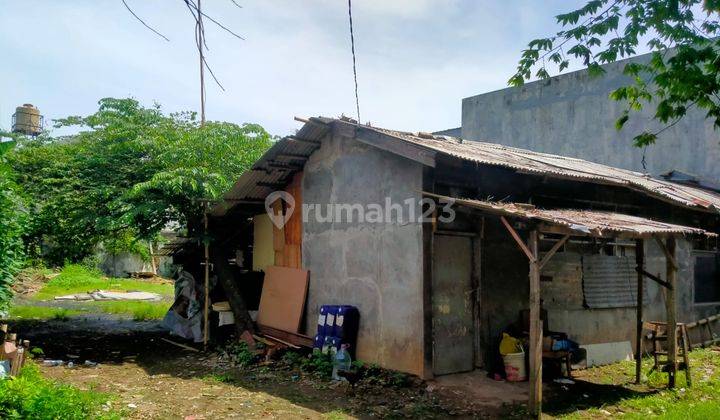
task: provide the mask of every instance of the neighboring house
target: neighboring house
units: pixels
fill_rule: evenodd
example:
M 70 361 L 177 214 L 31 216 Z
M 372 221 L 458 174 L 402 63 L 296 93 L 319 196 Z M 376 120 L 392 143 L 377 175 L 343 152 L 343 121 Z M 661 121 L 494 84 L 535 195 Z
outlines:
M 704 231 L 720 232 L 720 194 L 582 160 L 425 133 L 407 133 L 360 125 L 346 119 L 310 118 L 297 133 L 274 144 L 211 211 L 212 255 L 218 256 L 216 271 L 231 258 L 242 261 L 236 275 L 271 264 L 309 269 L 310 277 L 304 328 L 307 335 L 315 334 L 318 306 L 325 304 L 357 305 L 362 317 L 356 353 L 361 360 L 425 377 L 491 367 L 501 332 L 519 320 L 521 312 L 530 307 L 529 259 L 510 234 L 510 227 L 527 241 L 539 230 L 537 260 L 557 249 L 540 274 L 540 291 L 551 330 L 568 332 L 570 338 L 582 344 L 635 341 L 637 289 L 635 266 L 635 239 L 645 239 L 645 271 L 665 277 L 666 257 L 654 239 L 677 242 L 677 321 L 693 320 L 720 311 L 720 287 L 715 238 Z M 286 190 L 295 200 L 294 212 L 283 229 L 272 228 L 265 215 L 265 200 L 272 191 Z M 647 280 L 644 295 L 645 320 L 665 320 L 664 294 L 656 283 Z M 391 207 L 390 221 L 359 220 L 356 212 L 376 206 Z M 440 196 L 472 199 L 454 203 L 455 221 L 443 223 L 444 208 Z M 416 218 L 436 200 L 442 203 L 426 222 L 395 217 L 412 209 Z M 326 205 L 344 205 L 341 218 L 329 216 Z
M 720 182 L 720 132 L 714 129 L 712 121 L 705 118 L 706 112 L 692 106 L 685 117 L 672 127 L 664 131 L 657 142 L 645 150 L 633 146 L 632 138 L 645 130 L 656 131 L 665 125 L 652 119 L 656 108 L 649 103 L 639 112 L 631 112 L 626 127 L 618 131 L 614 124 L 628 104 L 609 99 L 609 94 L 616 89 L 634 83 L 630 77 L 623 75 L 623 68 L 629 61 L 649 61 L 650 54 L 603 65 L 606 72 L 603 76 L 591 77 L 585 69 L 526 84 L 462 99 L 462 124 L 460 136 L 467 139 L 485 141 L 542 152 L 586 159 L 607 165 L 649 173 L 655 176 L 674 170 L 685 172 L 710 181 Z M 643 153 L 645 157 L 647 170 L 643 169 Z

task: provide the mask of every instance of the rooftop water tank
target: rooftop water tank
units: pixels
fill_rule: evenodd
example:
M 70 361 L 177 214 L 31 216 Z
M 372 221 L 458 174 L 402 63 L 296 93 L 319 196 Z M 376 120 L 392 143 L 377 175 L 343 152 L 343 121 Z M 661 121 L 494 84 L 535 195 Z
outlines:
M 33 136 L 39 135 L 42 131 L 44 119 L 38 108 L 31 104 L 24 104 L 24 105 L 16 108 L 16 112 L 12 117 L 12 131 L 15 132 Z

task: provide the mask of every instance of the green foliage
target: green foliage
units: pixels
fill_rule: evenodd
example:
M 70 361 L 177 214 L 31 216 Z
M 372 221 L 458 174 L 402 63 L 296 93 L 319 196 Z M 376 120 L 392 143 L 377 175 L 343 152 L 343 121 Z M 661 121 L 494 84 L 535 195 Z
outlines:
M 69 385 L 59 384 L 43 378 L 34 364 L 30 364 L 24 367 L 19 377 L 0 381 L 0 417 L 8 419 L 68 420 L 101 419 L 120 418 L 119 414 L 101 411 L 101 406 L 108 399 L 107 395 L 89 391 L 82 391 Z
M 330 354 L 325 354 L 318 352 L 312 352 L 306 357 L 301 359 L 300 368 L 303 372 L 311 373 L 324 378 L 328 378 L 331 376 L 333 367 L 333 356 Z
M 259 356 L 257 355 L 251 350 L 246 342 L 241 341 L 228 344 L 223 351 L 225 355 L 234 365 L 242 367 L 250 367 L 259 361 Z
M 103 243 L 110 248 L 126 250 L 140 239 L 152 239 L 170 220 L 185 225 L 199 216 L 202 210 L 201 199 L 217 199 L 270 146 L 270 136 L 257 124 L 240 125 L 212 121 L 201 127 L 193 113 L 163 114 L 159 106 L 145 108 L 133 99 L 106 98 L 99 101 L 99 111 L 86 117 L 73 116 L 56 121 L 56 126 L 82 130 L 77 134 L 65 137 L 40 136 L 36 139 L 21 141 L 14 151 L 7 154 L 8 161 L 29 200 L 31 217 L 26 237 L 29 250 L 41 254 L 52 264 L 59 265 L 66 261 L 77 262 L 93 252 L 98 244 Z
M 625 65 L 624 73 L 632 78 L 633 84 L 619 88 L 610 95 L 611 99 L 626 102 L 627 110 L 615 123 L 619 130 L 628 122 L 630 111 L 637 111 L 651 103 L 655 108 L 654 118 L 666 125 L 656 132 L 645 131 L 634 137 L 635 146 L 641 147 L 654 143 L 662 132 L 676 123 L 693 107 L 704 110 L 707 118 L 713 121 L 716 128 L 720 126 L 720 22 L 718 13 L 720 0 L 591 0 L 577 10 L 556 16 L 557 23 L 563 27 L 556 35 L 531 41 L 522 53 L 516 72 L 508 82 L 516 87 L 533 77 L 533 69 L 538 68 L 534 77 L 543 78 L 550 77 L 545 65 L 553 64 L 561 71 L 568 67 L 571 59 L 580 60 L 588 69 L 590 74 L 596 76 L 605 73 L 600 65 L 635 55 L 638 46 L 644 42 L 652 52 L 649 62 L 630 62 Z
M 18 189 L 11 177 L 11 172 L 5 164 L 4 157 L 0 154 L 0 310 L 5 309 L 12 295 L 10 287 L 14 275 L 19 271 L 25 258 L 23 250 L 22 236 L 24 232 L 24 226 L 26 218 L 23 202 L 18 193 Z

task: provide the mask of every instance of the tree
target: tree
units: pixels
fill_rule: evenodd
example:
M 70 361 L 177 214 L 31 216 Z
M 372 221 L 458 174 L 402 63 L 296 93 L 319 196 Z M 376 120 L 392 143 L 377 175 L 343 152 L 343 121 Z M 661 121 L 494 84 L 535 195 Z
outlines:
M 641 147 L 654 143 L 662 132 L 679 121 L 692 107 L 704 110 L 707 118 L 713 121 L 715 128 L 720 127 L 720 41 L 719 0 L 591 0 L 582 8 L 555 17 L 563 29 L 554 36 L 532 40 L 523 52 L 516 72 L 509 81 L 510 85 L 519 86 L 534 76 L 543 79 L 550 77 L 547 65 L 554 65 L 560 72 L 568 67 L 571 59 L 580 59 L 591 75 L 601 75 L 605 72 L 601 65 L 634 55 L 642 43 L 652 51 L 648 62 L 629 62 L 624 67 L 624 73 L 633 78 L 633 83 L 616 89 L 611 95 L 612 100 L 626 101 L 627 107 L 615 124 L 620 130 L 629 119 L 631 111 L 637 111 L 648 105 L 655 106 L 654 118 L 662 122 L 665 127 L 655 132 L 645 131 L 633 137 L 635 145 Z
M 0 310 L 4 310 L 12 296 L 10 287 L 14 276 L 21 267 L 24 260 L 22 237 L 24 230 L 25 213 L 23 203 L 18 193 L 18 188 L 12 180 L 10 168 L 5 164 L 3 155 L 12 148 L 13 142 L 0 143 Z
M 65 260 L 78 261 L 91 254 L 100 242 L 127 241 L 127 237 L 150 240 L 171 221 L 183 226 L 202 215 L 202 200 L 217 199 L 270 146 L 270 135 L 261 127 L 254 124 L 238 125 L 220 122 L 209 122 L 201 127 L 193 113 L 186 112 L 164 115 L 158 105 L 146 109 L 133 99 L 101 99 L 97 113 L 83 117 L 74 116 L 56 121 L 56 127 L 70 127 L 82 130 L 74 135 L 62 137 L 43 136 L 25 140 L 7 157 L 29 202 L 30 219 L 25 244 L 38 253 L 42 253 L 52 264 L 62 264 Z

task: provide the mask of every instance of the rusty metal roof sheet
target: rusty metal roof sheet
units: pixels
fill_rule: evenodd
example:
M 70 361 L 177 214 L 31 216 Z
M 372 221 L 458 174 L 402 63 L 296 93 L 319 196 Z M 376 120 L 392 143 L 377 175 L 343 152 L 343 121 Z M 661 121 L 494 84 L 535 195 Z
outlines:
M 519 172 L 627 187 L 669 201 L 690 207 L 720 212 L 720 195 L 703 189 L 678 184 L 654 178 L 648 175 L 628 170 L 608 166 L 580 159 L 530 151 L 491 143 L 465 140 L 453 137 L 428 135 L 427 133 L 409 133 L 373 127 L 367 127 L 384 134 L 464 160 L 485 164 L 510 168 Z
M 475 208 L 486 212 L 504 216 L 533 220 L 567 228 L 578 233 L 578 235 L 587 235 L 597 237 L 612 237 L 616 236 L 637 237 L 645 237 L 655 235 L 696 235 L 717 236 L 716 234 L 697 228 L 667 223 L 620 213 L 597 211 L 565 209 L 540 209 L 528 204 L 493 202 L 470 199 L 460 199 L 424 192 L 424 195 L 454 202 L 455 204 Z
M 223 215 L 232 204 L 244 200 L 261 201 L 276 188 L 264 186 L 287 183 L 295 170 L 288 168 L 284 169 L 268 166 L 272 162 L 287 162 L 292 165 L 303 165 L 307 157 L 287 157 L 292 156 L 309 156 L 318 147 L 320 142 L 334 126 L 357 127 L 384 135 L 386 140 L 409 143 L 422 149 L 467 161 L 513 169 L 517 172 L 628 188 L 668 202 L 710 212 L 720 213 L 720 194 L 694 187 L 657 179 L 645 174 L 604 165 L 575 158 L 536 152 L 485 142 L 464 140 L 456 137 L 434 135 L 429 133 L 411 133 L 357 124 L 346 119 L 316 117 L 309 119 L 295 135 L 278 141 L 260 158 L 251 171 L 244 173 L 230 191 L 224 196 L 227 201 L 214 207 L 210 214 L 217 216 Z

